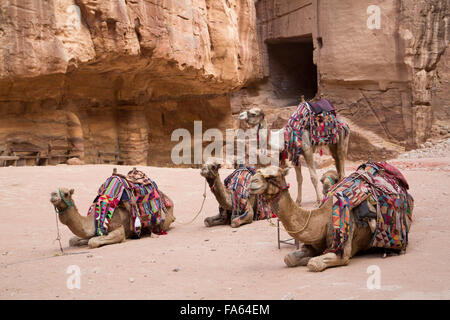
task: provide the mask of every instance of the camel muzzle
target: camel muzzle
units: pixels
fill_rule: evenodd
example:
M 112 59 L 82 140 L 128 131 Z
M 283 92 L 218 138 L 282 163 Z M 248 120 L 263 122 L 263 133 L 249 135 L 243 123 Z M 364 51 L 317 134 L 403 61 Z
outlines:
M 53 205 L 57 204 L 60 200 L 60 199 L 57 193 L 56 192 L 52 192 L 51 194 L 50 201 Z
M 244 121 L 242 120 L 246 120 L 248 119 L 247 112 L 246 110 L 245 112 L 243 112 L 240 114 L 238 119 Z

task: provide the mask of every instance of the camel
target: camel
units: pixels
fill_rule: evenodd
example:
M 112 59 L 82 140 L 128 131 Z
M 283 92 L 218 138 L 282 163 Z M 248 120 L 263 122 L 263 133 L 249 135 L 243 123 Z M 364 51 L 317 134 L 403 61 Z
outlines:
M 285 142 L 284 129 L 270 131 L 270 139 L 267 139 L 268 131 L 263 129 L 267 129 L 267 124 L 264 118 L 265 116 L 264 112 L 259 107 L 254 107 L 239 114 L 239 121 L 245 121 L 250 128 L 255 128 L 259 133 L 260 140 L 268 141 L 267 144 L 271 146 L 271 151 L 277 153 L 282 153 L 285 147 Z M 301 153 L 305 160 L 309 170 L 312 183 L 314 187 L 318 204 L 320 204 L 322 200 L 322 196 L 319 190 L 318 182 L 318 178 L 315 166 L 313 155 L 319 145 L 312 145 L 309 130 L 304 130 L 302 137 L 303 143 Z M 327 146 L 334 160 L 339 180 L 345 176 L 345 161 L 347 154 L 349 135 L 340 130 L 337 142 L 336 144 L 329 144 Z M 301 164 L 295 167 L 298 190 L 296 203 L 301 206 L 302 198 L 302 185 L 303 179 L 301 169 Z
M 322 189 L 322 193 L 324 197 L 326 196 L 331 188 L 338 183 L 339 179 L 338 173 L 334 170 L 329 170 L 323 174 L 320 180 L 322 184 L 323 188 Z
M 321 207 L 311 210 L 304 209 L 296 204 L 291 197 L 289 193 L 285 178 L 290 168 L 281 168 L 274 166 L 259 169 L 252 178 L 250 188 L 251 194 L 263 194 L 268 201 L 272 201 L 272 205 L 284 227 L 290 236 L 304 244 L 301 249 L 290 253 L 285 256 L 284 261 L 288 267 L 305 266 L 310 270 L 316 272 L 322 271 L 330 267 L 346 265 L 355 254 L 370 248 L 373 232 L 368 224 L 357 224 L 353 214 L 350 215 L 350 232 L 347 241 L 345 242 L 342 256 L 335 253 L 330 252 L 322 254 L 331 244 L 333 236 L 332 215 L 333 197 L 330 197 Z
M 219 225 L 230 224 L 233 229 L 242 225 L 251 223 L 253 221 L 254 213 L 256 210 L 256 197 L 252 196 L 248 199 L 249 203 L 248 208 L 249 210 L 246 216 L 242 220 L 238 217 L 230 221 L 232 208 L 232 195 L 230 190 L 225 187 L 220 177 L 219 172 L 221 165 L 220 160 L 215 158 L 208 158 L 208 160 L 202 165 L 200 173 L 206 180 L 219 205 L 219 214 L 205 218 L 204 222 L 205 226 L 210 227 Z
M 87 245 L 91 248 L 96 248 L 105 245 L 119 243 L 133 236 L 133 227 L 131 221 L 131 217 L 129 204 L 125 202 L 121 202 L 116 208 L 109 227 L 109 231 L 107 235 L 100 236 L 96 236 L 95 231 L 95 215 L 91 214 L 87 216 L 80 215 L 72 197 L 74 193 L 74 189 L 61 188 L 56 192 L 52 192 L 50 200 L 58 214 L 59 221 L 70 229 L 75 236 L 69 240 L 69 246 L 78 246 Z M 166 218 L 161 229 L 167 232 L 171 223 L 175 221 L 173 213 L 173 205 L 167 210 Z M 172 203 L 174 202 L 160 191 L 161 197 L 167 197 Z

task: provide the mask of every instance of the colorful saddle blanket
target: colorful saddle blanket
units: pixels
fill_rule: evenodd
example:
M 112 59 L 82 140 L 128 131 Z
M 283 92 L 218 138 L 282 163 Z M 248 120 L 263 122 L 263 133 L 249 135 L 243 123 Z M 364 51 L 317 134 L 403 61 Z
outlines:
M 376 207 L 376 228 L 371 241 L 371 247 L 376 247 L 401 250 L 405 250 L 408 243 L 408 234 L 412 218 L 413 199 L 404 185 L 406 181 L 399 171 L 386 163 L 378 162 L 369 162 L 359 166 L 356 172 L 347 177 L 331 189 L 328 194 L 323 203 L 325 203 L 328 197 L 333 197 L 332 217 L 333 231 L 333 238 L 331 246 L 324 252 L 333 252 L 342 254 L 345 242 L 348 238 L 350 231 L 350 214 L 352 209 L 359 207 L 366 199 L 370 206 Z M 387 166 L 400 174 L 404 181 L 384 170 Z
M 105 181 L 98 190 L 98 194 L 88 211 L 88 215 L 95 214 L 95 231 L 97 236 L 106 235 L 115 211 L 121 200 L 129 203 L 133 230 L 138 237 L 142 229 L 148 227 L 155 233 L 162 233 L 162 228 L 166 215 L 167 209 L 171 204 L 168 199 L 161 194 L 155 182 L 150 179 L 141 171 L 134 169 L 125 176 L 118 174 L 114 174 Z
M 253 167 L 240 166 L 224 180 L 224 184 L 227 189 L 231 191 L 232 195 L 232 214 L 231 219 L 242 218 L 248 214 L 248 201 L 250 194 L 249 188 L 251 177 L 257 172 Z M 261 220 L 270 218 L 275 216 L 275 215 L 266 199 L 261 195 L 257 195 L 256 199 L 257 203 L 257 209 L 252 220 Z
M 349 129 L 348 125 L 338 118 L 333 108 L 331 111 L 325 111 L 328 107 L 325 106 L 323 110 L 319 113 L 315 113 L 308 102 L 300 103 L 297 109 L 288 121 L 285 127 L 285 146 L 282 158 L 288 158 L 294 165 L 298 166 L 303 144 L 302 139 L 304 131 L 307 130 L 310 134 L 311 141 L 312 145 L 327 144 L 336 144 L 339 133 L 343 130 L 345 136 L 349 134 Z

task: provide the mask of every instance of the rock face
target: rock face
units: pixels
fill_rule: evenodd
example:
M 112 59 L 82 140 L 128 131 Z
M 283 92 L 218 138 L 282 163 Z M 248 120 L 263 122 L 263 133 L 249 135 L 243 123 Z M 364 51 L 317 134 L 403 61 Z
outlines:
M 185 128 L 192 133 L 194 120 L 203 120 L 203 129 L 238 127 L 232 115 L 256 104 L 268 110 L 296 105 L 302 94 L 308 99 L 324 94 L 353 125 L 356 133 L 350 142 L 350 158 L 357 159 L 366 156 L 367 144 L 374 153 L 390 157 L 405 148 L 415 147 L 434 135 L 446 134 L 450 117 L 449 103 L 448 0 L 385 0 L 374 6 L 371 0 L 154 0 L 95 0 L 51 0 L 45 1 L 9 0 L 0 2 L 0 153 L 21 139 L 44 155 L 61 154 L 53 162 L 63 162 L 74 156 L 88 163 L 112 162 L 171 166 L 170 151 L 177 142 L 170 139 L 174 129 Z M 277 117 L 278 124 L 285 120 Z
M 264 81 L 232 95 L 233 112 L 256 105 L 268 109 L 275 107 L 284 107 L 298 104 L 300 95 L 310 96 L 311 86 L 307 86 L 298 81 L 291 85 L 297 86 L 297 101 L 293 101 L 279 90 L 282 81 L 291 81 L 287 74 L 280 82 L 280 74 L 273 64 L 284 64 L 287 69 L 294 68 L 312 83 L 317 83 L 315 98 L 322 94 L 338 108 L 339 113 L 357 126 L 358 135 L 366 138 L 366 144 L 372 144 L 377 155 L 391 157 L 404 148 L 413 148 L 430 138 L 432 134 L 446 131 L 445 125 L 450 119 L 449 104 L 448 35 L 449 3 L 445 0 L 414 1 L 410 0 L 391 0 L 375 3 L 369 0 L 353 1 L 313 0 L 261 0 L 256 3 Z M 312 59 L 296 49 L 297 59 L 308 60 L 317 67 L 317 82 L 315 72 L 296 67 L 296 60 L 280 59 L 272 53 L 274 48 L 294 44 L 310 44 L 313 51 Z M 349 158 L 360 159 L 364 145 L 351 138 Z
M 38 139 L 44 139 L 51 147 L 57 139 L 71 153 L 83 151 L 79 156 L 90 162 L 98 162 L 98 153 L 119 153 L 122 163 L 155 164 L 168 159 L 156 159 L 148 152 L 155 147 L 164 148 L 153 153 L 170 155 L 170 132 L 184 124 L 186 119 L 202 120 L 212 126 L 221 128 L 231 120 L 230 115 L 223 117 L 230 109 L 226 94 L 252 80 L 259 74 L 260 64 L 257 41 L 255 8 L 253 0 L 188 0 L 156 1 L 134 0 L 102 1 L 78 0 L 42 1 L 12 0 L 1 2 L 0 7 L 0 143 L 5 148 L 6 136 L 25 130 Z M 83 131 L 77 133 L 76 148 L 70 132 L 70 114 L 76 114 Z M 166 144 L 156 140 L 163 121 Z

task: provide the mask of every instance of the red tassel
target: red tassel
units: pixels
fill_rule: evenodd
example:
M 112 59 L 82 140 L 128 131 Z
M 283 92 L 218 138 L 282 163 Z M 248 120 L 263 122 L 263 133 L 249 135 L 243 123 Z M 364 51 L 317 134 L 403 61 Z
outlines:
M 322 156 L 323 155 L 323 151 L 321 147 L 320 152 L 320 156 Z

